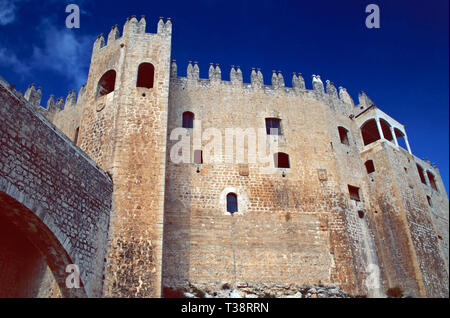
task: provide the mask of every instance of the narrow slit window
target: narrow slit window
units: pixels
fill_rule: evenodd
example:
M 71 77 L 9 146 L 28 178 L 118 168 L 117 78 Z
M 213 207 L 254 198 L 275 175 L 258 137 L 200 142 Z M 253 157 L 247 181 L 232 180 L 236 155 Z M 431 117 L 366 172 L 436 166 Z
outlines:
M 274 154 L 274 164 L 275 168 L 290 168 L 290 164 L 289 157 L 290 156 L 285 153 L 280 152 Z
M 184 112 L 182 118 L 182 127 L 185 128 L 193 128 L 194 118 L 195 117 L 193 113 L 191 112 Z
M 281 130 L 281 120 L 278 118 L 266 118 L 266 131 L 268 135 L 282 135 Z
M 359 188 L 354 186 L 348 185 L 349 195 L 350 193 L 350 199 L 356 201 L 360 201 L 360 190 Z
M 430 196 L 427 196 L 427 200 L 430 207 L 434 206 L 432 205 L 432 201 Z
M 79 127 L 77 127 L 75 131 L 74 142 L 76 144 L 77 144 L 79 133 Z
M 228 193 L 227 196 L 227 211 L 230 213 L 234 213 L 238 212 L 238 206 L 237 195 L 234 193 Z

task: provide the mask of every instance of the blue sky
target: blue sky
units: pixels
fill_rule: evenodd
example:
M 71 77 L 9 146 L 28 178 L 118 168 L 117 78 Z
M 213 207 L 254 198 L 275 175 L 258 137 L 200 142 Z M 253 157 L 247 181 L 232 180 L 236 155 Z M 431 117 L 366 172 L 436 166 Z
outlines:
M 364 90 L 380 108 L 405 125 L 413 153 L 420 158 L 427 157 L 438 165 L 448 193 L 449 183 L 449 0 L 415 1 L 339 1 L 335 0 L 307 1 L 298 0 L 258 1 L 217 0 L 185 1 L 160 0 L 146 1 L 126 1 L 0 0 L 0 75 L 23 92 L 31 82 L 43 87 L 43 105 L 51 94 L 65 97 L 70 90 L 77 89 L 86 81 L 93 42 L 100 33 L 108 33 L 112 25 L 122 26 L 129 15 L 146 15 L 147 32 L 156 32 L 158 17 L 171 17 L 173 23 L 172 58 L 177 60 L 179 74 L 185 74 L 188 60 L 198 61 L 202 78 L 207 76 L 209 62 L 219 63 L 222 69 L 223 78 L 227 79 L 230 65 L 240 65 L 244 75 L 244 81 L 249 82 L 251 67 L 261 67 L 266 84 L 270 84 L 272 70 L 281 70 L 289 87 L 292 72 L 301 72 L 306 80 L 307 88 L 311 88 L 311 75 L 316 74 L 346 88 L 356 102 L 358 93 Z M 68 3 L 79 4 L 81 11 L 80 29 L 65 29 L 65 8 Z M 365 7 L 371 3 L 377 4 L 381 11 L 381 29 L 369 29 L 365 27 Z

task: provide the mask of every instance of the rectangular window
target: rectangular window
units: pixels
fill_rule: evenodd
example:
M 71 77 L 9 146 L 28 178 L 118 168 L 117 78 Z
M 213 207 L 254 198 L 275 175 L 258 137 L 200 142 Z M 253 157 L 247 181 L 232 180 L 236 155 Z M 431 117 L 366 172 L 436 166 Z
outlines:
M 339 134 L 341 143 L 347 145 L 349 145 L 348 132 L 348 130 L 341 126 L 339 126 L 338 129 Z
M 420 178 L 420 179 L 423 184 L 427 184 L 426 181 L 424 174 L 424 170 L 423 169 L 420 165 L 416 164 L 417 168 Z
M 430 185 L 434 190 L 438 191 L 436 181 L 434 176 L 431 172 L 427 171 L 428 181 L 429 179 Z
M 281 120 L 277 118 L 266 118 L 266 131 L 268 135 L 282 135 L 281 130 Z
M 348 185 L 349 195 L 350 193 L 350 199 L 356 201 L 360 201 L 360 192 L 359 194 L 360 189 L 359 188 L 354 186 Z
M 202 150 L 194 150 L 194 163 L 197 164 L 202 164 L 203 162 Z

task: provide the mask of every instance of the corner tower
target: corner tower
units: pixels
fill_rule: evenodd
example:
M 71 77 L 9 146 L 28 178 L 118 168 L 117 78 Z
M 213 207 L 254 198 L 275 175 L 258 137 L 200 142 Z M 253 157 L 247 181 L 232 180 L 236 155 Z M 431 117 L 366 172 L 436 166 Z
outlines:
M 111 217 L 109 244 L 105 267 L 104 297 L 159 297 L 161 286 L 162 230 L 163 217 L 166 139 L 172 26 L 169 18 L 165 23 L 160 17 L 156 34 L 146 33 L 146 23 L 144 15 L 139 21 L 134 16 L 126 20 L 121 37 L 117 25 L 111 28 L 106 44 L 103 34 L 98 37 L 94 44 L 79 132 L 79 146 L 103 169 L 111 174 L 114 182 L 113 211 Z

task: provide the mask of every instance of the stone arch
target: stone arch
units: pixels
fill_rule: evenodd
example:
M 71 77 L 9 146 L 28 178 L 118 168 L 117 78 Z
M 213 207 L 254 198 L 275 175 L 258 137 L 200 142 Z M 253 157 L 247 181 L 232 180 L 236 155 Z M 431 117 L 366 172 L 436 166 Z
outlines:
M 378 131 L 376 120 L 375 118 L 370 118 L 362 124 L 360 128 L 363 140 L 363 142 L 365 146 L 376 141 L 380 139 L 381 137 Z
M 66 273 L 66 266 L 74 263 L 61 242 L 64 242 L 65 237 L 52 223 L 51 218 L 46 216 L 45 211 L 39 210 L 37 212 L 31 210 L 7 193 L 0 191 L 0 217 L 5 223 L 10 225 L 16 231 L 18 236 L 25 238 L 31 245 L 27 247 L 40 253 L 41 260 L 34 259 L 29 265 L 32 267 L 37 266 L 42 259 L 50 268 L 62 294 L 65 297 L 88 297 L 80 277 L 80 288 L 66 288 L 66 279 L 70 273 Z M 24 285 L 26 279 L 29 281 L 38 278 L 30 276 L 22 276 L 20 282 L 16 282 L 19 287 Z M 1 271 L 9 270 L 14 264 L 7 263 L 12 260 L 5 259 Z M 17 291 L 24 297 L 32 297 L 32 295 L 27 295 L 27 291 Z M 5 286 L 2 290 L 2 284 L 0 284 L 0 294 L 10 286 Z M 0 245 L 0 261 L 2 258 L 2 250 Z M 29 268 L 32 273 L 34 268 Z
M 380 124 L 383 134 L 384 138 L 392 143 L 394 138 L 391 132 L 391 126 L 389 123 L 389 122 L 382 118 L 380 118 Z
M 115 90 L 116 75 L 116 71 L 112 69 L 104 73 L 98 82 L 97 86 L 96 97 L 97 98 L 108 94 Z
M 395 127 L 394 129 L 394 133 L 397 140 L 399 146 L 405 149 L 407 149 L 406 140 L 405 141 L 406 135 L 403 131 L 398 128 Z

